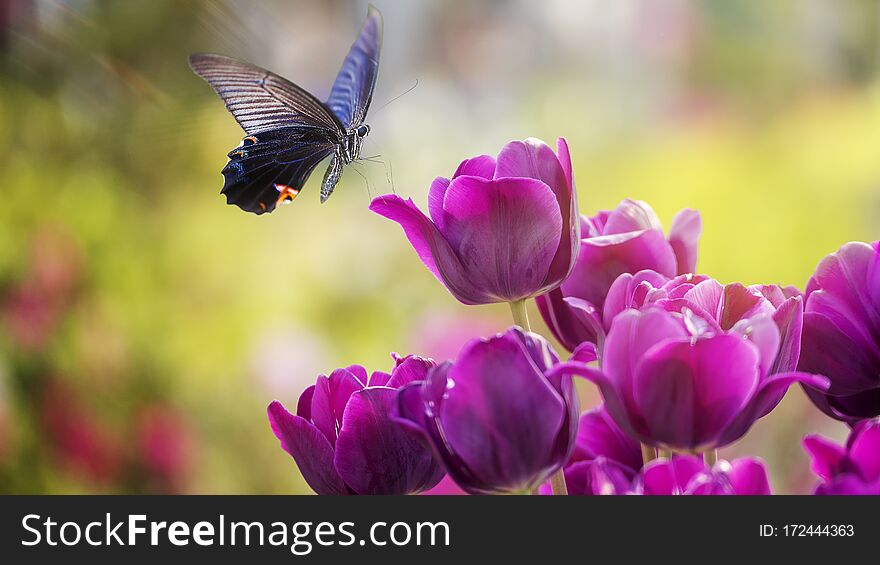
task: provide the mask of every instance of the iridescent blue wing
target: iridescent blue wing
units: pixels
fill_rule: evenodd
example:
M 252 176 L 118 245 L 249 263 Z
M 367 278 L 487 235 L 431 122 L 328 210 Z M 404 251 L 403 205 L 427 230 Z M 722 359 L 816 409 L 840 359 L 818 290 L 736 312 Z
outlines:
M 225 56 L 213 54 L 192 54 L 189 59 L 190 65 L 194 72 L 206 80 L 225 103 L 229 110 L 247 134 L 255 134 L 283 127 L 300 126 L 325 129 L 336 133 L 339 139 L 346 134 L 343 125 L 328 107 L 308 92 L 284 78 L 263 68 Z
M 226 195 L 228 204 L 235 204 L 245 211 L 260 214 L 271 212 L 278 204 L 296 197 L 315 168 L 322 160 L 334 152 L 336 145 L 333 140 L 317 128 L 291 127 L 271 130 L 245 137 L 241 145 L 229 153 L 230 160 L 222 171 L 225 180 L 222 193 Z
M 326 104 L 347 130 L 351 129 L 363 123 L 370 105 L 377 77 L 383 30 L 383 21 L 380 12 L 371 5 L 359 36 L 352 46 L 337 76 Z

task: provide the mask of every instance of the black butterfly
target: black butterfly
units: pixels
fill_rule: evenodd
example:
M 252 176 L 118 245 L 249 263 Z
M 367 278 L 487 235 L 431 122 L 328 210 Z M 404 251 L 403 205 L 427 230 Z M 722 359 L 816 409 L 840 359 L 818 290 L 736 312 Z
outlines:
M 332 155 L 322 183 L 320 197 L 322 204 L 329 198 L 341 176 L 344 166 L 359 158 L 363 138 L 369 134 L 371 128 L 364 123 L 376 82 L 383 27 L 382 15 L 371 5 L 358 38 L 352 46 L 337 76 L 326 104 L 295 84 L 265 69 L 224 56 L 212 54 L 193 54 L 189 60 L 191 68 L 211 85 L 247 134 L 240 145 L 228 154 L 230 160 L 222 171 L 225 181 L 222 191 L 227 197 L 227 203 L 256 214 L 271 212 L 279 204 L 298 195 L 312 172 L 323 159 Z

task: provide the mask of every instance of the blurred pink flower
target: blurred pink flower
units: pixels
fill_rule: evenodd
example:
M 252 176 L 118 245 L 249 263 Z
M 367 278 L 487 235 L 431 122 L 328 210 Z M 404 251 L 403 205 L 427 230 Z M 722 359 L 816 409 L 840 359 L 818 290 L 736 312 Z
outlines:
M 123 460 L 121 442 L 109 429 L 96 420 L 90 410 L 77 399 L 76 392 L 68 385 L 56 379 L 51 379 L 46 384 L 42 392 L 40 415 L 45 435 L 44 439 L 52 450 L 62 471 L 82 480 L 105 486 L 113 483 L 118 477 L 122 469 Z
M 160 490 L 172 493 L 185 492 L 187 475 L 192 463 L 192 452 L 195 444 L 189 423 L 180 413 L 170 406 L 162 404 L 156 404 L 142 408 L 137 416 L 136 425 L 136 443 L 139 460 L 146 470 L 150 472 Z

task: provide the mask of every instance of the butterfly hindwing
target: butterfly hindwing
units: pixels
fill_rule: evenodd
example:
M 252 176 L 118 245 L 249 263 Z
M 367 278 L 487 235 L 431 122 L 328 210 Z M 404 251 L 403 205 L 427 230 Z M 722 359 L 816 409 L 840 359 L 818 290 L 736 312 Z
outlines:
M 222 192 L 227 198 L 227 203 L 236 205 L 246 211 L 258 214 L 270 212 L 281 202 L 297 195 L 316 166 L 325 158 L 334 152 L 336 145 L 325 136 L 320 135 L 316 129 L 292 127 L 273 130 L 246 137 L 240 146 L 228 153 L 230 160 L 222 171 L 225 180 Z
M 366 20 L 357 39 L 351 47 L 333 85 L 327 104 L 346 129 L 351 129 L 363 123 L 370 105 L 377 77 L 383 30 L 383 21 L 380 13 L 375 7 L 370 6 Z

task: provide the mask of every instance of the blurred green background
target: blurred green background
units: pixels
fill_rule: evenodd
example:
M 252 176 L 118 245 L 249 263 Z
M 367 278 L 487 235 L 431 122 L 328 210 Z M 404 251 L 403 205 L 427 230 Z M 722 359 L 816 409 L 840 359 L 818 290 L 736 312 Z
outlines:
M 365 154 L 380 154 L 384 164 L 363 163 L 349 169 L 328 205 L 318 204 L 319 171 L 295 203 L 263 218 L 224 205 L 219 171 L 243 134 L 208 86 L 190 72 L 185 59 L 193 51 L 220 51 L 273 69 L 323 98 L 366 12 L 366 3 L 322 0 L 296 2 L 0 0 L 0 493 L 127 492 L 288 493 L 308 490 L 269 430 L 264 407 L 275 397 L 291 405 L 317 374 L 355 362 L 387 371 L 392 351 L 448 357 L 468 338 L 501 330 L 510 323 L 507 307 L 465 307 L 454 301 L 419 262 L 397 226 L 367 211 L 369 197 L 393 190 L 425 206 L 428 183 L 470 155 L 497 152 L 509 138 L 566 136 L 573 149 L 581 212 L 591 215 L 628 197 L 648 200 L 667 224 L 680 207 L 699 208 L 705 220 L 698 269 L 726 282 L 804 284 L 820 258 L 847 241 L 880 238 L 880 2 L 873 0 L 607 0 L 375 2 L 385 16 L 385 42 Z M 803 433 L 819 431 L 840 439 L 847 429 L 823 416 L 794 388 L 783 403 L 726 454 L 752 453 L 768 460 L 777 492 L 807 492 L 812 482 L 799 441 Z M 596 402 L 596 394 L 584 386 L 585 407 Z M 547 333 L 533 309 L 533 326 Z

